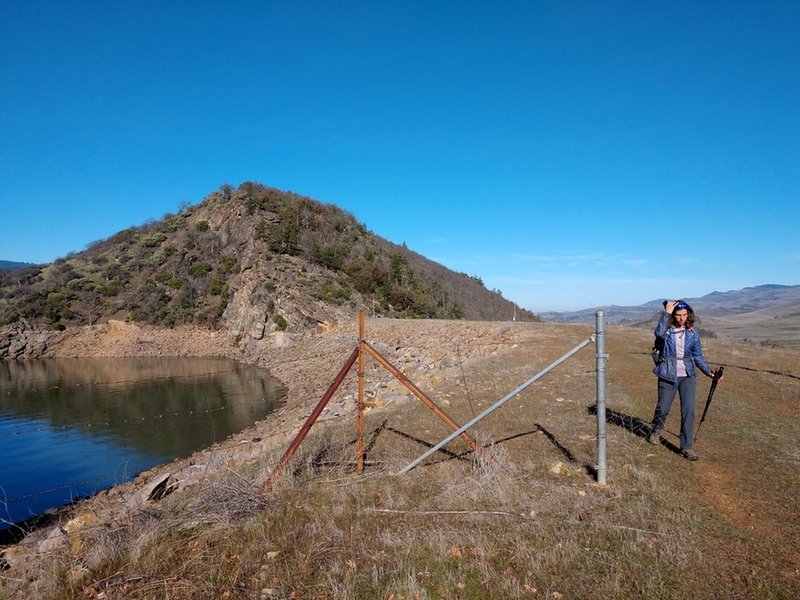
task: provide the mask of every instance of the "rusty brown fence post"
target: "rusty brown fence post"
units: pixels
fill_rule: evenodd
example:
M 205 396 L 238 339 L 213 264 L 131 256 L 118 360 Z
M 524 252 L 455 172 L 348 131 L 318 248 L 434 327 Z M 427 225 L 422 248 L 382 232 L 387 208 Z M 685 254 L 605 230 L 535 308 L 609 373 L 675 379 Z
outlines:
M 365 340 L 365 311 L 361 310 L 359 316 L 359 339 L 358 344 L 330 386 L 303 425 L 260 489 L 262 495 L 267 494 L 312 427 L 357 360 L 358 364 L 358 392 L 357 409 L 358 427 L 357 450 L 358 454 L 357 463 L 358 472 L 362 474 L 364 467 L 364 420 L 365 402 L 364 398 L 365 376 L 365 358 L 368 353 L 381 365 L 424 403 L 431 411 L 460 436 L 476 453 L 480 453 L 481 449 L 475 439 L 462 429 L 438 406 L 399 370 Z
M 327 404 L 330 400 L 352 367 L 359 355 L 359 348 L 357 347 L 347 360 L 333 382 L 323 396 L 303 425 L 277 464 L 268 478 L 261 487 L 260 493 L 263 495 L 269 492 L 275 480 L 282 472 L 288 462 L 294 454 Z

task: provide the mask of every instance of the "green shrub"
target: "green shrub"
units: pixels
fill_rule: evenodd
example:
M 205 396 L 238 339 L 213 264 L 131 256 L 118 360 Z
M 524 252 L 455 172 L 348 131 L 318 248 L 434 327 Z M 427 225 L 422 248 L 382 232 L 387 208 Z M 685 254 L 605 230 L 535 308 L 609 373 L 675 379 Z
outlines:
M 209 288 L 209 292 L 213 295 L 220 295 L 227 286 L 226 279 L 224 275 L 221 272 L 217 271 L 211 281 Z
M 195 277 L 202 277 L 208 274 L 212 269 L 211 265 L 206 261 L 192 264 L 189 268 L 189 274 Z
M 146 262 L 149 264 L 157 267 L 162 265 L 166 262 L 167 258 L 167 254 L 162 249 L 150 255 Z
M 216 316 L 217 318 L 221 317 L 227 306 L 230 300 L 230 296 L 231 296 L 229 288 L 226 284 L 220 294 L 220 298 L 216 308 Z
M 236 262 L 235 257 L 228 255 L 224 255 L 221 260 L 221 265 L 218 269 L 218 272 L 226 274 L 233 273 Z
M 154 282 L 163 283 L 167 281 L 171 278 L 171 274 L 166 271 L 159 271 L 152 274 L 149 279 Z
M 124 288 L 125 284 L 122 280 L 118 279 L 114 279 L 101 286 L 99 292 L 104 296 L 109 297 L 116 296 Z
M 351 292 L 347 287 L 338 285 L 331 282 L 325 282 L 317 289 L 312 292 L 312 293 L 316 298 L 325 302 L 335 303 L 340 305 L 350 297 Z
M 62 318 L 67 319 L 71 318 L 74 314 L 70 307 L 70 302 L 73 295 L 60 291 L 53 291 L 47 295 L 44 305 L 44 314 L 51 326 L 62 329 L 63 325 L 59 322 Z
M 315 246 L 312 254 L 313 260 L 322 266 L 335 271 L 342 270 L 347 253 L 347 249 L 337 245 L 327 244 L 329 245 Z
M 147 234 L 143 234 L 139 236 L 137 241 L 143 246 L 149 248 L 157 247 L 164 241 L 167 239 L 167 235 L 161 232 L 154 232 Z

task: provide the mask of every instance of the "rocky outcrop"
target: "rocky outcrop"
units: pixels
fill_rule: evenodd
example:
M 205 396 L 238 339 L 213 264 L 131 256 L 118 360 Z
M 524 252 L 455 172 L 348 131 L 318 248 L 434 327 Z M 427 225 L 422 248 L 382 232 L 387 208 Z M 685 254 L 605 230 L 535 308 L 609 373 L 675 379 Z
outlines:
M 58 332 L 50 330 L 41 329 L 24 319 L 21 319 L 11 325 L 0 328 L 0 359 L 21 359 L 41 357 L 45 354 L 52 343 L 58 336 Z

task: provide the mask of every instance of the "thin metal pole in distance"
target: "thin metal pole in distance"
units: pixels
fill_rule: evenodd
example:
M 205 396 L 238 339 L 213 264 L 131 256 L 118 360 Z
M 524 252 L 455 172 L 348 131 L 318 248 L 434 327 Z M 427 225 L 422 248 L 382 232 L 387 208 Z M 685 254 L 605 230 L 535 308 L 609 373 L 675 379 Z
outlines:
M 597 482 L 600 486 L 606 484 L 606 412 L 605 387 L 605 365 L 608 356 L 605 352 L 604 327 L 604 311 L 596 311 L 596 370 L 597 410 Z
M 590 338 L 584 341 L 532 377 L 474 418 L 410 463 L 396 474 L 400 475 L 406 473 L 435 452 L 466 431 L 467 429 L 487 416 L 549 372 L 595 340 L 594 333 Z
M 364 398 L 365 386 L 365 312 L 362 308 L 359 313 L 358 374 L 357 424 L 357 433 L 358 437 L 357 448 L 357 472 L 362 475 L 364 468 L 364 418 L 365 402 Z

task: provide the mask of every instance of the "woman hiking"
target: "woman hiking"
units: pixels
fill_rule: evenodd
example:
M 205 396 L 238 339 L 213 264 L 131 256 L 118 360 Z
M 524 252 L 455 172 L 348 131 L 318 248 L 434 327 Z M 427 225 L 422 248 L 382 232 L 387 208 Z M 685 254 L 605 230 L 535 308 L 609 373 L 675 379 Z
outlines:
M 658 444 L 677 391 L 681 405 L 681 420 L 680 441 L 681 455 L 688 460 L 695 461 L 700 458 L 692 449 L 696 401 L 696 384 L 695 367 L 709 377 L 714 377 L 715 373 L 706 362 L 702 353 L 700 337 L 694 326 L 694 310 L 683 300 L 664 302 L 664 308 L 654 332 L 657 339 L 664 343 L 661 358 L 652 371 L 658 376 L 658 397 L 650 433 L 647 438 L 648 443 Z

